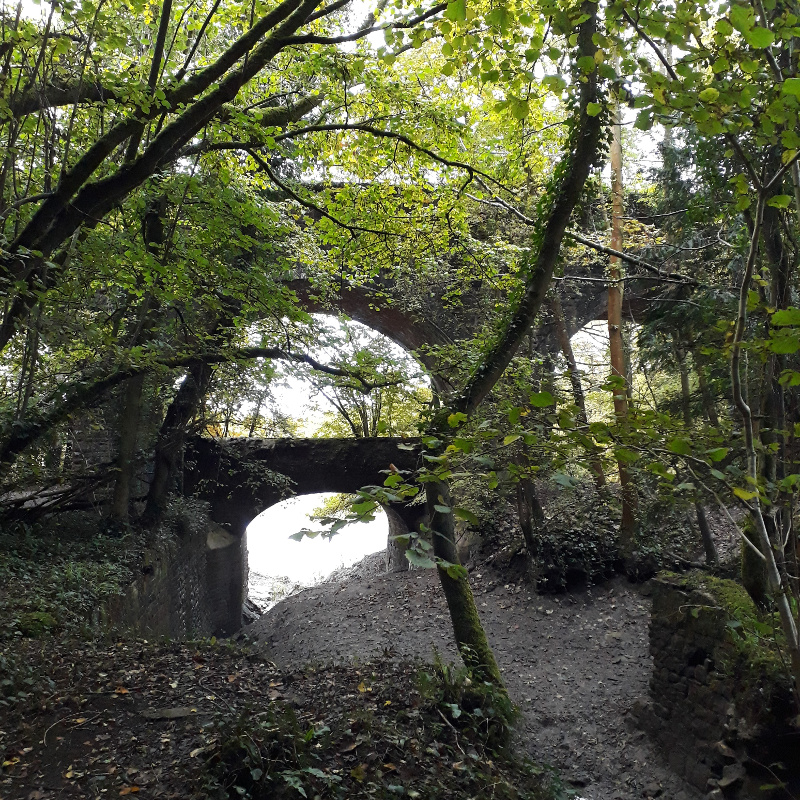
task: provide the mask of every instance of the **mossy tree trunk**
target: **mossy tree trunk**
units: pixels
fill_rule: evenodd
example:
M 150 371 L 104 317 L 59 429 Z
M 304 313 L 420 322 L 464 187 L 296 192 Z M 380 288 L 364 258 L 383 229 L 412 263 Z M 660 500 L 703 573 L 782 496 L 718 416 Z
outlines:
M 433 552 L 437 560 L 437 569 L 440 581 L 448 606 L 457 646 L 466 666 L 470 668 L 477 677 L 498 687 L 504 687 L 500 671 L 480 620 L 466 571 L 460 564 L 455 539 L 455 528 L 450 489 L 447 481 L 428 481 L 425 485 L 427 508 L 432 538 Z
M 601 115 L 590 112 L 590 104 L 601 107 L 597 68 L 576 78 L 579 96 L 577 113 L 571 125 L 563 159 L 557 167 L 533 237 L 531 251 L 525 266 L 526 287 L 503 330 L 457 396 L 444 401 L 428 432 L 439 440 L 434 452 L 443 458 L 453 431 L 449 426 L 452 414 L 468 417 L 475 412 L 503 374 L 527 335 L 546 297 L 559 256 L 564 235 L 571 215 L 580 197 L 598 153 L 603 126 Z M 425 488 L 433 539 L 433 550 L 440 562 L 437 568 L 448 605 L 458 647 L 469 665 L 498 688 L 503 689 L 501 676 L 479 618 L 466 573 L 459 565 L 455 542 L 455 527 L 448 484 L 445 478 L 446 467 L 441 462 L 426 477 Z M 598 4 L 586 0 L 576 11 L 577 46 L 576 63 L 593 60 L 596 49 L 593 39 L 597 29 Z

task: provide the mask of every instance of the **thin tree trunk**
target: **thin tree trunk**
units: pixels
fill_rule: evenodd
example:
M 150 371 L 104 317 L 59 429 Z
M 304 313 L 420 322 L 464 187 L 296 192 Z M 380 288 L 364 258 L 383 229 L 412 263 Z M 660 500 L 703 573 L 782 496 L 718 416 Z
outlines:
M 563 314 L 563 310 L 558 292 L 554 292 L 550 304 L 560 348 L 567 364 L 567 371 L 570 381 L 575 404 L 578 409 L 578 420 L 583 426 L 588 426 L 588 418 L 586 409 L 585 396 L 580 375 Z M 594 477 L 595 484 L 598 489 L 603 488 L 605 484 L 605 476 L 600 456 L 596 447 L 589 447 L 589 465 Z
M 545 521 L 544 511 L 538 497 L 534 481 L 527 475 L 523 474 L 517 486 L 517 507 L 520 527 L 522 531 L 532 568 L 532 577 L 535 586 L 538 579 L 539 540 L 536 532 L 543 526 Z
M 265 388 L 258 396 L 258 401 L 254 411 L 252 421 L 248 431 L 248 438 L 253 438 L 260 416 L 261 407 L 266 397 L 268 390 Z
M 766 200 L 762 190 L 758 198 L 748 256 L 740 290 L 738 312 L 731 348 L 731 373 L 734 402 L 742 420 L 747 460 L 747 473 L 752 486 L 758 486 L 758 460 L 754 434 L 752 412 L 744 397 L 741 370 L 741 357 L 742 343 L 747 321 L 747 302 L 758 250 L 761 222 Z M 762 511 L 760 498 L 757 494 L 750 502 L 750 512 L 760 550 L 766 563 L 769 586 L 778 610 L 789 656 L 796 695 L 800 698 L 800 640 L 796 623 L 789 600 L 790 586 L 785 584 L 780 572 Z
M 716 407 L 716 402 L 710 387 L 706 370 L 707 365 L 704 359 L 699 355 L 699 349 L 696 348 L 692 350 L 692 356 L 696 374 L 698 379 L 704 410 L 709 420 L 714 427 L 719 427 L 719 419 Z
M 690 394 L 689 375 L 685 350 L 680 343 L 679 338 L 673 335 L 676 360 L 678 364 L 681 384 L 681 393 L 684 423 L 689 434 L 693 420 L 692 419 L 690 400 Z M 716 566 L 719 562 L 719 557 L 712 533 L 709 526 L 705 509 L 701 501 L 697 499 L 694 504 L 697 522 L 704 548 L 706 564 L 710 566 Z
M 610 357 L 612 377 L 619 379 L 619 385 L 613 389 L 614 412 L 618 424 L 624 424 L 628 416 L 628 402 L 626 390 L 626 374 L 622 322 L 622 298 L 623 292 L 621 260 L 617 257 L 610 256 L 608 299 L 608 322 Z M 612 130 L 612 138 L 610 150 L 612 207 L 611 248 L 621 252 L 623 246 L 621 225 L 623 214 L 622 151 L 620 113 L 617 103 Z M 626 561 L 630 559 L 635 549 L 637 497 L 633 479 L 626 463 L 618 460 L 618 469 L 622 498 L 622 517 L 620 527 L 620 547 L 622 556 Z

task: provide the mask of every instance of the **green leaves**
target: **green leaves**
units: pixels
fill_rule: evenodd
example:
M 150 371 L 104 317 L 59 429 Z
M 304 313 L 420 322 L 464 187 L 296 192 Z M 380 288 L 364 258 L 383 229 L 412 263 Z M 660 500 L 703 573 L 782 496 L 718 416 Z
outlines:
M 719 98 L 719 91 L 715 88 L 709 87 L 701 91 L 698 96 L 700 100 L 707 103 L 711 103 L 715 101 Z
M 529 401 L 531 406 L 540 408 L 555 405 L 555 399 L 551 393 L 547 391 L 530 394 Z
M 790 195 L 775 195 L 767 201 L 767 205 L 771 207 L 782 209 L 788 208 L 791 203 L 792 203 L 793 199 Z
M 479 523 L 478 517 L 472 512 L 467 509 L 461 507 L 457 507 L 453 509 L 454 516 L 467 522 L 471 525 L 477 526 Z
M 447 419 L 448 426 L 452 428 L 458 428 L 462 423 L 466 422 L 468 418 L 466 414 L 462 412 L 457 412 L 449 415 Z
M 667 442 L 667 449 L 674 454 L 687 456 L 692 454 L 692 448 L 690 442 L 686 439 L 680 437 L 676 437 Z
M 524 99 L 514 98 L 510 103 L 511 112 L 513 117 L 518 120 L 523 120 L 528 116 L 530 109 L 528 100 Z
M 405 552 L 405 556 L 411 565 L 420 568 L 430 569 L 436 566 L 436 562 L 429 557 L 420 553 L 413 549 L 407 549 Z
M 726 457 L 729 451 L 729 448 L 721 447 L 712 449 L 706 451 L 706 454 L 712 462 L 716 462 L 720 461 Z
M 774 43 L 774 34 L 768 29 L 761 27 L 755 27 L 743 33 L 743 35 L 748 44 L 755 49 L 763 49 L 768 47 Z
M 786 78 L 781 86 L 782 94 L 796 97 L 800 97 L 800 78 L 793 78 Z
M 486 22 L 490 25 L 497 27 L 503 32 L 507 31 L 514 20 L 513 16 L 509 11 L 507 7 L 503 5 L 497 5 L 486 16 Z
M 465 22 L 467 14 L 466 11 L 466 0 L 452 0 L 448 4 L 444 15 L 447 19 L 456 22 Z
M 800 309 L 791 306 L 790 308 L 776 311 L 771 317 L 771 324 L 776 327 L 785 326 L 795 326 L 800 327 Z

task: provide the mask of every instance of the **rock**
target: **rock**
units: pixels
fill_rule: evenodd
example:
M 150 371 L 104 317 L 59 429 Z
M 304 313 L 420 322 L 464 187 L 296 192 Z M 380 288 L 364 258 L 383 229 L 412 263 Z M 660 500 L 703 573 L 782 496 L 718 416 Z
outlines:
M 643 793 L 645 797 L 650 798 L 654 798 L 659 797 L 663 792 L 663 790 L 659 783 L 651 782 L 645 786 Z
M 262 616 L 263 612 L 259 606 L 248 597 L 245 601 L 242 608 L 242 619 L 243 625 L 251 624 L 257 620 Z
M 28 612 L 20 615 L 18 623 L 19 629 L 23 636 L 34 638 L 39 637 L 53 630 L 56 626 L 57 622 L 54 616 L 47 612 Z
M 723 769 L 723 776 L 719 779 L 718 786 L 723 791 L 737 784 L 743 780 L 745 776 L 744 767 L 739 762 L 727 765 Z
M 587 774 L 575 772 L 577 773 L 570 774 L 566 776 L 566 781 L 572 786 L 579 788 L 585 787 L 591 783 L 591 779 Z
M 734 751 L 723 741 L 718 741 L 714 746 L 715 751 L 726 759 L 727 759 L 733 762 L 737 760 L 737 757 Z

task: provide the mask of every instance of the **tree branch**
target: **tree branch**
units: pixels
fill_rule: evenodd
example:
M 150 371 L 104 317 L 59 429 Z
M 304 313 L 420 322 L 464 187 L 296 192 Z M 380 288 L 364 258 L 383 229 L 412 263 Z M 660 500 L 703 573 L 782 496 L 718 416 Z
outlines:
M 451 160 L 439 155 L 434 151 L 424 146 L 419 144 L 403 134 L 383 129 L 377 128 L 367 124 L 359 123 L 348 124 L 331 123 L 320 125 L 314 125 L 286 132 L 275 137 L 275 142 L 293 138 L 307 133 L 318 132 L 357 131 L 364 132 L 379 138 L 389 138 L 400 142 L 417 151 L 426 155 L 434 161 L 445 166 L 464 170 L 472 177 L 478 175 L 503 189 L 504 187 L 501 183 L 490 175 L 465 162 Z
M 602 132 L 601 115 L 590 116 L 587 112 L 588 104 L 599 100 L 598 74 L 596 67 L 580 85 L 579 105 L 575 127 L 567 144 L 567 152 L 562 161 L 553 192 L 552 202 L 542 221 L 541 234 L 529 268 L 526 290 L 513 316 L 477 371 L 472 374 L 459 398 L 452 405 L 453 410 L 468 414 L 473 413 L 502 375 L 530 327 L 544 300 L 559 256 L 561 244 L 572 212 L 580 197 L 599 148 Z M 592 39 L 597 27 L 597 5 L 588 0 L 581 5 L 588 18 L 578 27 L 578 58 L 594 56 L 595 48 Z
M 672 80 L 679 80 L 672 66 L 662 51 L 652 38 L 647 33 L 643 31 L 635 20 L 631 16 L 626 9 L 623 8 L 622 13 L 623 17 L 628 21 L 640 37 L 646 41 L 662 64 Z
M 335 37 L 328 37 L 312 34 L 290 37 L 285 40 L 286 45 L 315 44 L 338 44 L 356 41 L 373 33 L 389 29 L 407 29 L 413 27 L 443 11 L 447 8 L 447 1 L 439 4 L 411 19 L 385 23 L 381 25 L 361 28 L 353 33 Z
M 679 282 L 697 286 L 698 282 L 694 279 L 677 273 L 665 273 L 659 268 L 637 257 L 609 247 L 586 237 L 576 231 L 566 230 L 563 234 L 582 244 L 604 254 L 617 257 L 627 262 L 640 267 L 662 278 L 668 279 L 672 282 Z M 512 205 L 493 194 L 493 200 L 487 200 L 468 193 L 467 196 L 475 201 L 486 205 L 504 208 L 510 212 L 526 225 L 535 226 L 537 221 L 526 216 Z
M 317 371 L 334 376 L 348 378 L 358 382 L 365 388 L 376 388 L 381 384 L 375 384 L 364 379 L 356 372 L 324 364 L 306 354 L 290 352 L 281 348 L 267 347 L 247 347 L 226 351 L 203 352 L 168 358 L 158 357 L 136 364 L 119 365 L 100 374 L 79 376 L 68 383 L 59 386 L 37 404 L 37 409 L 22 420 L 8 419 L 0 427 L 0 473 L 12 465 L 22 451 L 29 447 L 48 431 L 78 410 L 93 406 L 103 398 L 109 390 L 136 376 L 153 372 L 158 369 L 176 369 L 200 363 L 209 364 L 235 363 L 260 358 L 277 359 L 306 364 Z
M 266 162 L 252 150 L 248 149 L 248 153 L 267 174 L 272 181 L 301 205 L 307 209 L 315 211 L 335 224 L 349 231 L 354 238 L 357 233 L 370 233 L 381 236 L 387 235 L 400 236 L 404 234 L 386 231 L 348 224 L 337 218 L 318 205 L 304 198 L 296 193 L 276 176 Z

